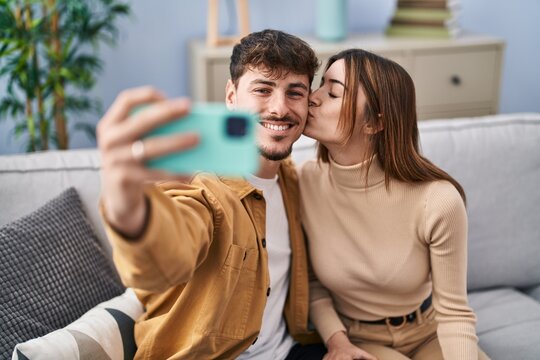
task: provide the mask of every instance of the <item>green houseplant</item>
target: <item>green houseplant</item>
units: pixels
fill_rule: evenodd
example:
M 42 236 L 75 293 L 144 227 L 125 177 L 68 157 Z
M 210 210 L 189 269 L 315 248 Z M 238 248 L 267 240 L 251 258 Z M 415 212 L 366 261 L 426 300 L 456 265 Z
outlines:
M 7 80 L 5 89 L 0 89 L 0 120 L 11 119 L 15 122 L 15 134 L 17 138 L 26 133 L 28 139 L 26 151 L 48 150 L 52 144 L 59 149 L 67 149 L 69 145 L 68 119 L 70 114 L 96 111 L 100 111 L 100 102 L 86 95 L 95 83 L 95 77 L 102 67 L 102 63 L 98 56 L 98 49 L 101 42 L 114 44 L 119 34 L 115 22 L 120 16 L 129 15 L 130 9 L 127 4 L 114 0 L 0 0 L 0 77 Z M 83 130 L 95 138 L 95 125 L 78 122 L 73 128 Z

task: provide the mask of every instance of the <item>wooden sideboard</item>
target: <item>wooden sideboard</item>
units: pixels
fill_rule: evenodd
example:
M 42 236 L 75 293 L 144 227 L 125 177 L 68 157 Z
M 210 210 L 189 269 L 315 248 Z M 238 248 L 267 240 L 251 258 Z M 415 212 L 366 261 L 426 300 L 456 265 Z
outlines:
M 313 88 L 319 85 L 321 73 L 329 57 L 342 50 L 350 48 L 360 48 L 368 50 L 398 62 L 409 72 L 415 82 L 417 99 L 417 107 L 419 119 L 445 118 L 497 114 L 498 108 L 504 49 L 504 42 L 500 39 L 492 37 L 466 34 L 454 39 L 432 39 L 392 38 L 379 34 L 361 34 L 349 36 L 346 41 L 335 43 L 325 43 L 309 37 L 303 37 L 313 48 L 322 63 L 321 67 L 313 83 Z M 229 77 L 229 60 L 232 50 L 232 46 L 208 47 L 202 39 L 189 43 L 191 86 L 191 96 L 196 101 L 224 101 L 225 85 Z

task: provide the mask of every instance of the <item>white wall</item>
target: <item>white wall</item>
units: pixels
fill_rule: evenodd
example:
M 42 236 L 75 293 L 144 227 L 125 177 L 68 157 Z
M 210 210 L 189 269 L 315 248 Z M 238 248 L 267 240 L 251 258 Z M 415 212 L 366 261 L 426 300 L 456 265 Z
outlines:
M 106 66 L 92 94 L 102 99 L 105 110 L 111 103 L 121 89 L 148 84 L 152 84 L 170 96 L 189 96 L 189 84 L 187 54 L 187 42 L 194 37 L 203 38 L 206 32 L 207 0 L 163 0 L 145 1 L 130 1 L 133 13 L 132 19 L 123 19 L 120 24 L 120 40 L 116 48 L 103 47 L 101 53 Z M 461 26 L 466 30 L 495 35 L 506 40 L 507 44 L 502 85 L 500 112 L 504 113 L 521 111 L 540 112 L 540 72 L 538 64 L 540 57 L 540 21 L 540 0 L 462 0 Z M 297 35 L 314 34 L 315 0 L 249 0 L 252 31 L 268 28 L 280 29 Z M 396 4 L 396 0 L 349 0 L 349 32 L 372 31 L 382 31 L 391 17 Z M 0 126 L 0 153 L 15 153 L 24 151 L 21 141 L 17 142 L 12 139 L 13 123 L 4 121 Z M 92 147 L 96 146 L 82 134 L 72 134 L 71 148 Z M 233 0 L 221 0 L 222 12 L 222 32 L 226 33 L 229 28 L 225 8 Z M 96 123 L 99 118 L 95 115 L 87 120 Z M 0 90 L 4 83 L 0 81 Z

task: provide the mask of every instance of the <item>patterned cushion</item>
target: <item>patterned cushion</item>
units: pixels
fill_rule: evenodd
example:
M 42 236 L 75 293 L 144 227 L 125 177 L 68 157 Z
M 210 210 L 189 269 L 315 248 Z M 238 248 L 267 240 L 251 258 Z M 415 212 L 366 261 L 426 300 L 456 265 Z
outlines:
M 48 359 L 66 360 L 77 359 L 132 359 L 136 350 L 133 333 L 135 320 L 143 313 L 143 307 L 131 289 L 127 289 L 124 294 L 106 302 L 100 304 L 86 313 L 79 319 L 62 329 L 53 332 L 43 337 L 31 340 L 16 346 L 12 356 L 14 360 L 31 359 L 29 360 Z
M 70 188 L 31 214 L 0 228 L 0 358 L 7 358 L 13 351 L 14 346 L 18 343 L 47 334 L 72 322 L 96 305 L 123 293 L 124 289 L 115 271 L 106 257 L 83 211 L 81 202 L 75 189 Z

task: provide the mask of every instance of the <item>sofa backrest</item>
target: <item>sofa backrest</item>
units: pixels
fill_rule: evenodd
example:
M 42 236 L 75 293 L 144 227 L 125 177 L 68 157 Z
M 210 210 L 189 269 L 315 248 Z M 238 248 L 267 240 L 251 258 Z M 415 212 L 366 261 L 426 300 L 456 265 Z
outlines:
M 0 156 L 0 226 L 8 223 L 30 213 L 71 186 L 75 187 L 80 196 L 88 216 L 95 229 L 101 243 L 110 256 L 111 248 L 106 238 L 98 213 L 98 204 L 100 189 L 100 164 L 98 151 L 94 149 L 83 149 L 85 150 L 52 151 L 27 154 Z

